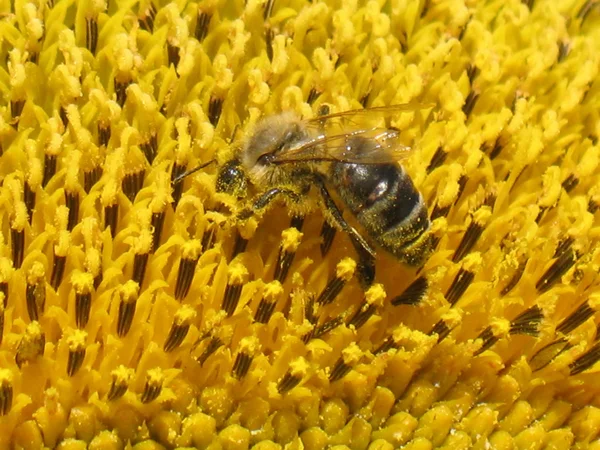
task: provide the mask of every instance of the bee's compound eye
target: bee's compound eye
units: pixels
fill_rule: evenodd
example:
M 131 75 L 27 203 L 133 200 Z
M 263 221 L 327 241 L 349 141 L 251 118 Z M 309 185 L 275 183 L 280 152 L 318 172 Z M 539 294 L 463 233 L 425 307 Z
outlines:
M 223 165 L 219 171 L 216 183 L 216 188 L 217 192 L 221 192 L 240 197 L 244 197 L 246 193 L 247 183 L 246 175 L 240 165 L 239 161 L 235 160 L 232 160 Z

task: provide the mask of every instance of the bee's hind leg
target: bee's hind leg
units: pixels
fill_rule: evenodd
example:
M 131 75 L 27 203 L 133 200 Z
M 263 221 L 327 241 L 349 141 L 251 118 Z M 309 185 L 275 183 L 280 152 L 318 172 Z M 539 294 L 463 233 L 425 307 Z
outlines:
M 343 231 L 347 233 L 358 255 L 359 260 L 357 267 L 357 272 L 361 286 L 365 289 L 372 285 L 375 277 L 375 252 L 359 233 L 352 226 L 347 223 L 338 207 L 333 200 L 322 178 L 317 176 L 314 178 L 319 188 L 326 207 L 334 221 Z
M 251 217 L 256 212 L 265 208 L 274 200 L 279 196 L 287 197 L 295 202 L 299 202 L 302 198 L 300 194 L 290 189 L 282 188 L 272 188 L 263 193 L 255 200 L 250 208 L 246 208 L 238 213 L 238 219 L 245 220 Z

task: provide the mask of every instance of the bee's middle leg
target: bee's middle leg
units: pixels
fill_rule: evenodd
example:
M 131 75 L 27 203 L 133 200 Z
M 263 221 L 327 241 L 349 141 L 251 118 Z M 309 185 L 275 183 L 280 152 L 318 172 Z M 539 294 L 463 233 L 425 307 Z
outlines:
M 375 252 L 371 247 L 358 232 L 357 230 L 347 223 L 338 207 L 332 198 L 323 180 L 319 177 L 314 178 L 320 190 L 321 195 L 325 203 L 327 209 L 336 223 L 343 231 L 347 233 L 358 255 L 359 260 L 357 269 L 359 280 L 363 288 L 367 288 L 373 283 L 375 276 Z

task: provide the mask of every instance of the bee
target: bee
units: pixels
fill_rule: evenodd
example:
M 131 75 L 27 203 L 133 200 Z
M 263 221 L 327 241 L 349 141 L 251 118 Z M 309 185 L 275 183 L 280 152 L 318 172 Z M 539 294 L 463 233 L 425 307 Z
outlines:
M 431 254 L 433 245 L 427 208 L 422 196 L 400 162 L 411 153 L 411 149 L 400 142 L 400 131 L 390 128 L 355 126 L 359 118 L 414 110 L 416 105 L 404 104 L 333 113 L 329 114 L 326 105 L 315 119 L 304 119 L 290 111 L 265 117 L 258 122 L 236 158 L 223 165 L 217 175 L 217 190 L 244 196 L 249 185 L 253 186 L 259 193 L 251 202 L 250 206 L 242 210 L 238 217 L 243 220 L 264 209 L 278 198 L 287 198 L 293 204 L 303 205 L 308 198 L 310 190 L 314 187 L 320 195 L 330 225 L 347 233 L 359 256 L 359 274 L 364 285 L 370 285 L 374 278 L 375 247 L 379 246 L 410 266 L 421 266 Z M 362 233 L 347 222 L 341 210 L 348 210 L 362 229 Z M 336 194 L 343 206 L 339 208 L 330 191 Z

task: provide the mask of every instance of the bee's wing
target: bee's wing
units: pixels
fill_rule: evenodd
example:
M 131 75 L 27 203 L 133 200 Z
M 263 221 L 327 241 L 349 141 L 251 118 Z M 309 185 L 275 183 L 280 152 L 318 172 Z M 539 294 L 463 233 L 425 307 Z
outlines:
M 295 147 L 283 150 L 275 155 L 272 162 L 276 164 L 281 164 L 302 161 L 333 161 L 366 164 L 374 164 L 395 163 L 405 158 L 410 154 L 411 148 L 399 142 L 399 131 L 391 129 L 372 128 L 331 135 L 321 134 Z

